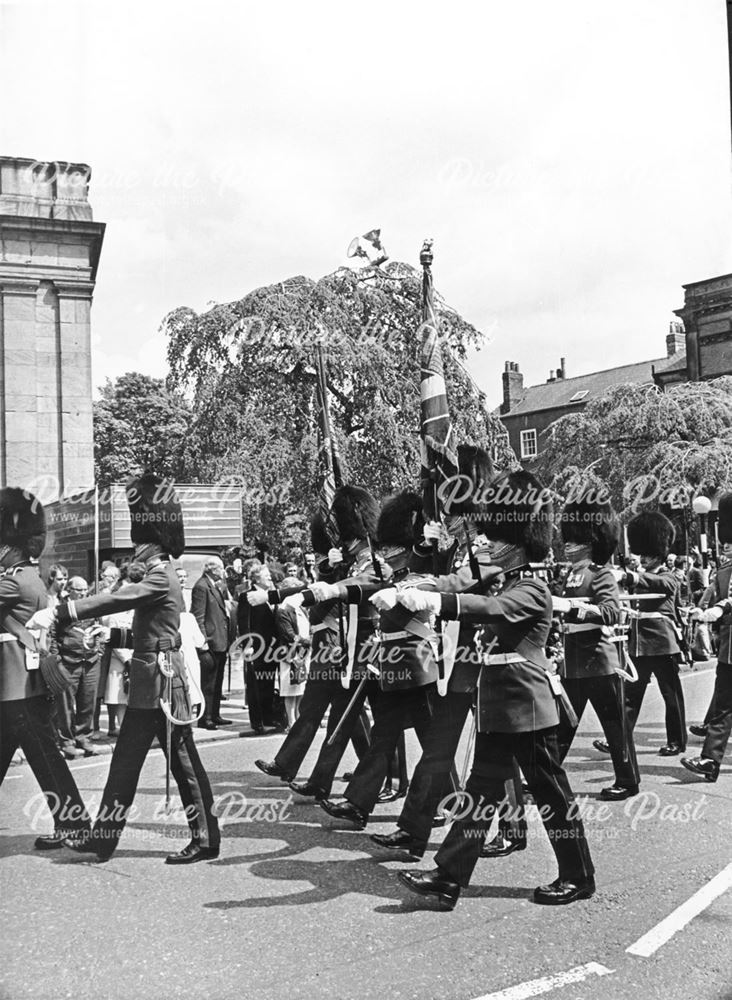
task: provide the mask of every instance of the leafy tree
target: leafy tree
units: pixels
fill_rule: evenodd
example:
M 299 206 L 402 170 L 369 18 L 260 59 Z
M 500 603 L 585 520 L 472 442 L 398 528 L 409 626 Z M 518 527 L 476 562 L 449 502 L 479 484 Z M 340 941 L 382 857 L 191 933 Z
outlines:
M 332 422 L 347 480 L 368 486 L 380 498 L 397 489 L 419 485 L 419 367 L 421 307 L 421 284 L 418 274 L 407 265 L 390 264 L 383 273 L 340 270 L 316 281 L 301 276 L 253 291 L 237 302 L 214 306 L 200 315 L 188 308 L 175 309 L 162 323 L 168 337 L 169 389 L 191 396 L 195 416 L 183 449 L 186 464 L 195 467 L 204 480 L 240 479 L 245 488 L 245 531 L 281 545 L 284 513 L 313 511 L 318 478 L 314 396 L 314 347 L 320 343 L 326 358 Z M 437 306 L 448 394 L 458 439 L 496 448 L 498 461 L 505 465 L 516 459 L 504 443 L 500 423 L 486 411 L 485 400 L 461 365 L 469 346 L 480 344 L 481 334 L 438 298 Z
M 732 489 L 732 378 L 726 376 L 709 382 L 683 383 L 663 390 L 650 385 L 622 385 L 588 404 L 584 411 L 561 418 L 544 431 L 546 438 L 537 469 L 560 494 L 604 483 L 617 511 L 629 517 L 643 507 L 668 509 L 689 507 L 693 496 Z
M 120 376 L 113 381 L 108 379 L 100 391 L 102 396 L 93 406 L 96 481 L 101 485 L 124 480 L 130 476 L 148 469 L 180 481 L 192 479 L 183 460 L 183 447 L 191 422 L 191 410 L 183 397 L 167 389 L 164 380 L 133 372 Z

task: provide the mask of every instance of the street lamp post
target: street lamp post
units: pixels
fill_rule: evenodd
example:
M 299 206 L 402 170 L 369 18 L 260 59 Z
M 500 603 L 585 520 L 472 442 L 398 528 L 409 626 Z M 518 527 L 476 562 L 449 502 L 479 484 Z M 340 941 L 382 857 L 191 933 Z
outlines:
M 693 513 L 699 517 L 699 529 L 700 549 L 702 557 L 702 566 L 706 569 L 708 562 L 707 523 L 707 516 L 712 508 L 712 504 L 709 498 L 703 495 L 695 496 L 692 505 Z

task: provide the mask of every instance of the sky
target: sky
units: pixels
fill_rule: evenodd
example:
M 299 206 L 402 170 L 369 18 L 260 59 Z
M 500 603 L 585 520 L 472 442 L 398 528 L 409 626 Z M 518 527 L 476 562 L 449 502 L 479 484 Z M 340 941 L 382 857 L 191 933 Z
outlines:
M 379 226 L 390 258 L 417 265 L 422 239 L 433 237 L 435 286 L 452 306 L 486 335 L 483 350 L 470 357 L 470 371 L 493 405 L 500 401 L 504 361 L 517 361 L 528 385 L 544 381 L 566 356 L 568 376 L 662 356 L 672 310 L 683 305 L 683 284 L 732 271 L 729 73 L 724 0 L 552 0 L 346 4 L 342 3 L 115 2 L 0 2 L 0 155 L 89 163 L 94 218 L 107 224 L 92 313 L 94 384 L 131 370 L 162 376 L 167 368 L 160 322 L 170 309 L 236 300 L 255 288 L 302 273 L 315 279 L 344 264 L 351 238 Z

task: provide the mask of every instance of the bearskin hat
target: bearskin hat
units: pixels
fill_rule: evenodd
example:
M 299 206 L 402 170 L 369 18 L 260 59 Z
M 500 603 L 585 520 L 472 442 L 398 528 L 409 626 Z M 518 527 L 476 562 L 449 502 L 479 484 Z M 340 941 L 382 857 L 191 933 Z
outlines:
M 450 500 L 450 490 L 448 485 L 448 496 L 444 511 L 448 515 L 456 515 L 478 513 L 480 506 L 476 499 L 482 495 L 495 476 L 495 470 L 491 459 L 486 450 L 477 446 L 466 444 L 460 444 L 457 450 L 459 475 L 470 480 L 472 487 L 467 497 L 468 489 L 463 487 L 464 479 L 461 480 L 460 488 L 455 490 L 456 500 Z
M 546 558 L 551 547 L 553 523 L 550 496 L 538 479 L 530 473 L 521 470 L 499 477 L 484 493 L 485 503 L 481 504 L 481 517 L 476 526 L 490 539 L 525 548 L 529 561 L 541 561 Z
M 610 504 L 582 499 L 565 505 L 560 517 L 560 525 L 562 536 L 565 542 L 572 542 L 583 545 L 590 545 L 593 562 L 600 566 L 608 562 L 617 548 L 620 536 L 620 523 Z
M 376 534 L 379 514 L 379 507 L 377 502 L 370 492 L 358 486 L 348 486 L 339 487 L 335 492 L 331 510 L 339 529 L 341 541 L 346 544 L 356 539 L 366 540 L 367 536 L 374 538 Z
M 421 539 L 424 522 L 422 514 L 422 498 L 414 491 L 404 491 L 386 500 L 382 508 L 378 520 L 377 533 L 378 545 L 383 546 L 399 546 L 405 548 L 411 548 L 415 542 Z
M 171 481 L 165 480 L 152 473 L 146 473 L 138 477 L 133 478 L 126 484 L 126 492 L 131 518 L 131 539 L 134 545 L 149 544 L 158 544 L 175 559 L 183 553 L 185 546 L 184 527 L 181 506 Z
M 728 493 L 721 496 L 719 500 L 718 519 L 718 536 L 720 544 L 732 543 L 732 493 Z
M 42 504 L 30 493 L 19 488 L 9 487 L 0 490 L 0 544 L 10 546 L 18 549 L 32 558 L 39 558 L 45 546 L 46 534 L 45 516 Z
M 655 557 L 661 559 L 665 559 L 671 549 L 675 536 L 675 532 L 672 522 L 664 515 L 658 512 L 642 512 L 632 519 L 627 526 L 628 543 L 632 553 L 639 556 Z
M 326 555 L 329 551 L 333 544 L 326 530 L 322 514 L 319 511 L 311 518 L 310 531 L 311 543 L 314 553 L 321 555 Z

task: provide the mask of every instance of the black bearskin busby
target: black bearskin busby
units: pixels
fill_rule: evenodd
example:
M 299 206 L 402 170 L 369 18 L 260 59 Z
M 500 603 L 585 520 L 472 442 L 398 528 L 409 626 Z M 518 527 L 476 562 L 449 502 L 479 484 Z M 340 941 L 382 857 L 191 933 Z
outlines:
M 732 493 L 728 493 L 721 496 L 719 500 L 718 519 L 718 536 L 720 544 L 732 543 Z
M 43 507 L 36 497 L 23 489 L 12 487 L 7 487 L 0 490 L 0 544 L 16 548 L 28 556 L 35 559 L 39 558 L 44 548 L 46 537 L 45 515 Z
M 454 488 L 449 483 L 442 487 L 445 494 L 444 513 L 449 516 L 477 513 L 480 507 L 479 500 L 495 476 L 494 466 L 488 452 L 479 446 L 460 444 L 457 448 L 459 479 Z M 468 487 L 467 479 L 472 484 L 472 488 Z
M 490 540 L 501 541 L 525 549 L 529 561 L 543 561 L 551 549 L 552 533 L 552 508 L 550 494 L 535 476 L 522 470 L 499 477 L 484 493 L 485 502 L 481 504 L 481 518 L 475 524 Z
M 627 526 L 628 543 L 631 551 L 634 555 L 665 559 L 671 549 L 675 536 L 675 532 L 672 522 L 664 515 L 659 512 L 642 512 L 632 519 Z
M 183 552 L 185 547 L 184 525 L 180 503 L 172 483 L 151 473 L 146 473 L 127 482 L 126 491 L 131 518 L 131 539 L 134 545 L 149 544 L 156 544 L 161 546 L 163 550 L 174 558 L 178 558 Z
M 333 544 L 326 530 L 322 514 L 317 512 L 312 518 L 310 525 L 310 535 L 313 552 L 321 556 L 327 555 Z
M 620 523 L 610 504 L 596 501 L 580 500 L 566 504 L 560 516 L 560 528 L 564 541 L 591 546 L 591 555 L 593 562 L 599 566 L 605 565 L 611 558 L 617 547 L 620 536 Z
M 356 539 L 366 540 L 367 536 L 373 539 L 376 535 L 379 513 L 379 507 L 377 502 L 370 492 L 358 486 L 347 485 L 336 490 L 332 505 L 332 514 L 338 526 L 341 542 L 346 545 Z
M 378 546 L 397 546 L 409 549 L 417 542 L 421 542 L 424 525 L 422 513 L 422 498 L 414 491 L 404 491 L 390 498 L 384 503 L 379 516 L 377 530 Z

